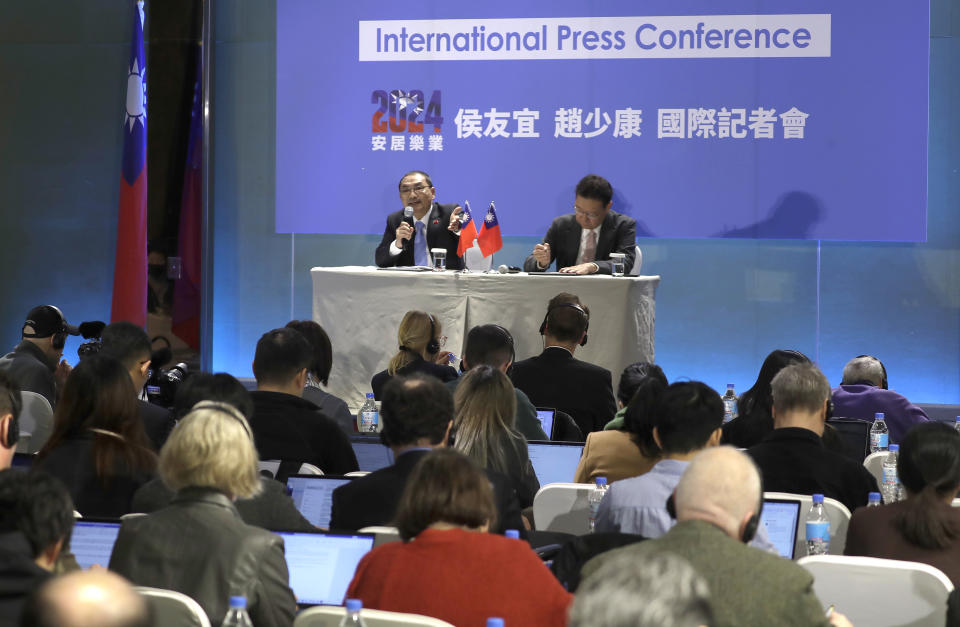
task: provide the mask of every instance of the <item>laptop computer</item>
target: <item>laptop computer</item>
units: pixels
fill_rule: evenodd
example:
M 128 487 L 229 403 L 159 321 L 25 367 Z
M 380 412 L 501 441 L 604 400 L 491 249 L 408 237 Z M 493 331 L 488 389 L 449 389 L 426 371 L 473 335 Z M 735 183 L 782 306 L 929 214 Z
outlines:
M 75 521 L 70 542 L 70 548 L 81 568 L 88 569 L 95 564 L 104 568 L 108 567 L 113 548 L 121 526 L 120 520 L 110 519 L 83 518 Z
M 537 417 L 541 424 L 542 428 L 548 439 L 554 439 L 554 420 L 556 413 L 556 408 L 537 408 L 536 407 Z
M 797 536 L 799 528 L 801 505 L 799 500 L 765 498 L 761 518 L 761 522 L 765 527 L 769 537 L 781 556 L 791 560 L 795 557 Z
M 351 436 L 351 444 L 358 462 L 359 470 L 369 472 L 375 471 L 393 464 L 393 455 L 391 450 L 382 444 L 379 436 Z
M 351 481 L 350 477 L 331 475 L 318 475 L 297 474 L 288 476 L 286 484 L 287 490 L 299 512 L 312 524 L 323 529 L 329 529 L 332 504 L 332 494 L 335 489 Z
M 551 483 L 572 482 L 582 453 L 583 443 L 555 442 L 538 442 L 530 441 L 528 445 L 529 456 L 541 486 Z
M 22 453 L 18 452 L 14 454 L 11 465 L 11 468 L 22 471 L 29 471 L 35 459 L 36 455 L 32 453 Z
M 284 539 L 285 555 L 289 572 L 289 584 L 301 606 L 318 605 L 342 605 L 347 589 L 361 558 L 373 548 L 374 534 L 338 534 L 323 532 L 275 532 Z

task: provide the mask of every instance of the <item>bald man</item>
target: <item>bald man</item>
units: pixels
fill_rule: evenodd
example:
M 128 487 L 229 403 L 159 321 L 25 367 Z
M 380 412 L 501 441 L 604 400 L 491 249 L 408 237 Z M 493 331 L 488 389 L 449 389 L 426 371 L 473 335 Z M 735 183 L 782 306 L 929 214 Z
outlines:
M 118 575 L 103 569 L 95 569 L 87 571 L 79 571 L 53 579 L 37 591 L 25 607 L 21 624 L 36 627 L 148 627 L 151 623 L 146 603 L 127 581 Z
M 762 493 L 759 473 L 749 457 L 731 447 L 724 446 L 704 450 L 692 460 L 678 484 L 674 496 L 678 523 L 663 537 L 602 554 L 586 564 L 583 574 L 587 578 L 607 561 L 619 554 L 630 554 L 638 564 L 655 552 L 667 551 L 686 559 L 706 581 L 709 588 L 717 627 L 744 625 L 812 626 L 817 625 L 850 625 L 844 616 L 835 613 L 828 622 L 822 605 L 813 592 L 813 578 L 805 569 L 784 558 L 747 546 L 759 525 Z

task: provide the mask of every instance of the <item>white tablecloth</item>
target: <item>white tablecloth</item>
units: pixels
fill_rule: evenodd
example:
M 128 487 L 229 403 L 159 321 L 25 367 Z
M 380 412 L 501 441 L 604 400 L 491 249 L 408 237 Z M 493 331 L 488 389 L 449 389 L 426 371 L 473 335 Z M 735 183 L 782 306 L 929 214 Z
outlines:
M 550 298 L 561 292 L 575 293 L 591 310 L 588 344 L 576 350 L 576 357 L 612 370 L 615 388 L 622 368 L 636 361 L 654 361 L 655 295 L 660 276 L 619 277 L 538 275 L 522 273 L 514 275 L 385 271 L 370 267 L 316 267 L 311 270 L 314 292 L 313 317 L 330 335 L 334 356 L 328 391 L 346 401 L 355 412 L 370 389 L 371 375 L 385 368 L 397 348 L 397 330 L 404 312 L 416 308 L 436 315 L 448 340 L 445 349 L 461 357 L 464 337 L 471 327 L 494 322 L 510 330 L 515 340 L 518 361 L 540 353 L 543 346 L 538 330 Z

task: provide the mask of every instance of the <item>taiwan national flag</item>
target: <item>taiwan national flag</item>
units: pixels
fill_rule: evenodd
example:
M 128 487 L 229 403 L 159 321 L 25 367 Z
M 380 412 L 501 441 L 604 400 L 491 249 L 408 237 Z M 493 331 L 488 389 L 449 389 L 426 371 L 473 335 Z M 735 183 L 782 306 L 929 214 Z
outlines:
M 475 225 L 469 203 L 465 201 L 465 208 L 462 214 L 462 222 L 457 253 L 461 257 L 465 256 L 466 251 L 472 247 L 474 242 L 478 236 L 477 230 Z
M 146 325 L 147 277 L 147 190 L 146 149 L 146 104 L 145 57 L 143 35 L 143 1 L 136 3 L 133 19 L 133 29 L 128 66 L 125 115 L 123 132 L 124 138 L 113 290 L 111 321 L 128 321 L 142 327 Z
M 484 257 L 488 257 L 502 248 L 502 239 L 493 201 L 490 206 L 483 221 L 480 231 L 477 237 L 479 247 Z

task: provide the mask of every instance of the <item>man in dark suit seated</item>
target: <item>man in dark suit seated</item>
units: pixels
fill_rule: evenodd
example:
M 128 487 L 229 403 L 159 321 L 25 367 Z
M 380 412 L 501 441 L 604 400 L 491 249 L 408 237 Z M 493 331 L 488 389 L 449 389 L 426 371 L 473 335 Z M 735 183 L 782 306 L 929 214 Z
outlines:
M 514 364 L 511 377 L 515 386 L 526 394 L 535 406 L 555 408 L 571 416 L 585 436 L 589 432 L 602 430 L 616 411 L 610 370 L 576 359 L 573 355 L 577 347 L 586 345 L 589 322 L 589 310 L 574 294 L 562 293 L 552 298 L 539 332 L 544 336 L 545 349 L 541 354 Z
M 866 504 L 869 492 L 879 491 L 876 481 L 863 465 L 842 454 L 825 448 L 822 439 L 831 393 L 829 383 L 821 371 L 810 362 L 786 366 L 772 380 L 774 431 L 747 451 L 757 464 L 762 475 L 765 490 L 809 495 L 821 493 L 842 503 L 851 511 Z
M 293 328 L 278 328 L 265 333 L 258 342 L 252 367 L 258 390 L 251 393 L 254 405 L 254 414 L 250 424 L 261 460 L 282 460 L 277 479 L 284 482 L 288 474 L 296 473 L 301 463 L 305 462 L 318 466 L 325 474 L 340 474 L 358 470 L 358 464 L 349 440 L 333 419 L 326 416 L 312 403 L 301 398 L 308 368 L 312 361 L 312 348 L 306 339 Z
M 100 351 L 102 355 L 114 358 L 122 364 L 130 376 L 137 401 L 138 409 L 146 433 L 158 452 L 176 423 L 170 410 L 140 398 L 145 384 L 149 377 L 151 361 L 151 345 L 148 334 L 140 327 L 130 322 L 122 321 L 105 326 L 101 338 L 102 342 Z
M 353 480 L 333 492 L 330 526 L 332 530 L 356 530 L 369 526 L 391 524 L 404 487 L 416 464 L 432 449 L 445 447 L 449 444 L 454 415 L 453 396 L 437 378 L 423 375 L 413 375 L 408 377 L 394 377 L 385 385 L 381 404 L 382 442 L 393 451 L 394 464 Z M 518 498 L 507 476 L 490 471 L 485 471 L 493 486 L 497 510 L 497 524 L 490 529 L 500 534 L 507 529 L 523 530 Z
M 525 260 L 524 270 L 528 272 L 541 272 L 547 270 L 556 259 L 558 271 L 575 274 L 611 274 L 610 253 L 624 253 L 624 274 L 629 274 L 634 265 L 636 254 L 636 223 L 634 219 L 611 210 L 613 193 L 611 184 L 602 177 L 590 174 L 577 183 L 574 212 L 554 219 L 542 243 L 535 245 L 532 254 Z
M 375 260 L 378 267 L 405 266 L 432 266 L 432 248 L 446 248 L 446 268 L 458 270 L 464 267 L 458 254 L 461 206 L 454 204 L 440 204 L 435 201 L 436 190 L 428 174 L 421 171 L 411 171 L 403 176 L 399 184 L 401 206 L 413 208 L 412 224 L 405 222 L 403 209 L 392 213 L 388 216 L 383 237 L 375 252 Z

